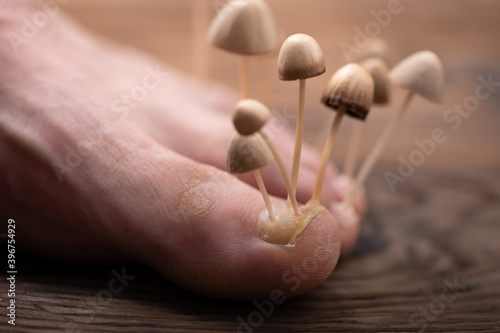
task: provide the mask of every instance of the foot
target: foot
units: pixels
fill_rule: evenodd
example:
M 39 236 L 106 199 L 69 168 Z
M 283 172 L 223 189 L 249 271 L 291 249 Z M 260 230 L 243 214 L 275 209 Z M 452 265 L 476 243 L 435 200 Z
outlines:
M 303 293 L 322 283 L 334 269 L 340 252 L 341 233 L 336 219 L 325 210 L 317 214 L 292 247 L 273 245 L 262 240 L 258 233 L 258 215 L 266 207 L 249 174 L 239 180 L 224 171 L 226 145 L 233 130 L 229 115 L 238 98 L 233 92 L 215 85 L 196 84 L 175 70 L 141 53 L 97 39 L 81 30 L 60 13 L 34 35 L 19 42 L 25 22 L 41 9 L 35 2 L 20 0 L 5 5 L 0 16 L 0 63 L 2 67 L 0 86 L 0 156 L 9 157 L 0 165 L 1 199 L 5 204 L 0 207 L 3 222 L 12 217 L 16 220 L 18 247 L 37 255 L 71 261 L 107 263 L 126 260 L 133 260 L 151 266 L 174 283 L 201 294 L 222 298 L 237 299 L 269 298 L 274 289 L 289 297 Z M 311 195 L 320 154 L 306 145 L 303 152 L 298 193 L 298 200 L 305 203 Z M 261 170 L 273 202 L 282 202 L 286 195 L 276 165 Z M 290 166 L 294 140 L 288 132 L 275 134 L 274 140 L 286 164 Z M 336 171 L 330 166 L 322 202 L 337 203 L 343 194 L 335 185 Z M 345 249 L 353 244 L 343 243 Z

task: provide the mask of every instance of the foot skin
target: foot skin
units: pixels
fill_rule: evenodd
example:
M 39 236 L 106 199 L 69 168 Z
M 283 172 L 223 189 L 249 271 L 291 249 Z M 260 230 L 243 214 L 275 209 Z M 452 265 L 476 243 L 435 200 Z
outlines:
M 364 193 L 357 196 L 352 205 L 346 206 L 342 201 L 349 195 L 353 188 L 352 180 L 343 174 L 335 178 L 333 186 L 337 193 L 338 201 L 329 202 L 328 209 L 340 224 L 341 236 L 341 257 L 349 254 L 356 244 L 360 232 L 361 222 L 366 211 L 366 202 Z
M 288 297 L 302 294 L 323 282 L 333 271 L 340 253 L 341 233 L 336 219 L 326 210 L 319 212 L 299 237 L 293 247 L 271 244 L 258 237 L 258 217 L 265 205 L 251 175 L 244 175 L 239 180 L 223 171 L 227 144 L 233 130 L 229 115 L 238 98 L 233 92 L 215 85 L 199 85 L 155 59 L 135 51 L 103 41 L 87 34 L 60 13 L 32 37 L 16 44 L 13 35 L 22 36 L 23 17 L 31 18 L 40 8 L 35 2 L 20 0 L 6 3 L 0 15 L 0 65 L 2 69 L 0 84 L 0 156 L 5 157 L 0 166 L 1 202 L 0 213 L 2 221 L 16 219 L 18 247 L 36 255 L 75 262 L 108 263 L 132 260 L 149 265 L 173 282 L 192 291 L 213 297 L 231 299 L 269 299 L 277 289 Z M 305 202 L 310 198 L 319 159 L 319 153 L 306 146 L 303 153 L 298 193 L 298 201 Z M 275 165 L 261 170 L 273 202 L 283 202 L 287 195 Z M 322 202 L 337 203 L 343 196 L 335 184 L 336 172 L 330 166 Z M 286 132 L 273 136 L 286 164 L 291 165 L 294 138 Z

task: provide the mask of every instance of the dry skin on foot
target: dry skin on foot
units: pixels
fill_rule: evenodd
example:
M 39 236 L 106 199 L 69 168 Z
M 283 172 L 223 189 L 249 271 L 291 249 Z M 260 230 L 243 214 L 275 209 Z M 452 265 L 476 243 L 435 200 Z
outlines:
M 267 111 L 250 128 L 253 138 L 237 138 L 249 149 L 236 151 L 229 169 L 235 172 L 247 171 L 251 179 L 241 177 L 248 185 L 223 171 L 227 144 L 233 131 L 228 119 L 237 97 L 232 91 L 209 85 L 197 86 L 183 75 L 154 58 L 95 38 L 71 23 L 62 13 L 49 22 L 29 44 L 21 46 L 18 53 L 14 53 L 5 37 L 11 31 L 20 31 L 24 17 L 32 17 L 40 9 L 34 1 L 19 0 L 5 3 L 0 20 L 0 63 L 5 64 L 0 89 L 3 104 L 0 120 L 0 154 L 10 158 L 1 167 L 0 182 L 6 185 L 0 196 L 7 205 L 0 207 L 1 212 L 22 216 L 19 233 L 23 250 L 42 256 L 72 261 L 109 263 L 128 259 L 148 265 L 173 282 L 190 290 L 214 297 L 251 300 L 265 298 L 278 287 L 289 297 L 301 294 L 321 284 L 334 269 L 340 252 L 341 233 L 338 221 L 352 226 L 349 239 L 355 238 L 359 224 L 353 219 L 361 213 L 350 207 L 331 207 L 342 198 L 332 184 L 339 179 L 332 166 L 326 166 L 325 187 L 321 199 L 328 211 L 321 206 L 298 206 L 296 196 L 304 203 L 313 192 L 314 176 L 321 159 L 316 151 L 306 146 L 302 147 L 301 173 L 296 194 L 283 165 L 292 165 L 293 137 L 285 131 L 271 143 L 261 132 Z M 127 115 L 116 115 L 110 107 L 115 99 L 153 75 L 158 79 L 158 85 L 136 109 L 128 110 Z M 262 0 L 230 1 L 237 7 L 246 4 L 261 11 L 262 16 L 249 19 L 264 24 L 267 38 L 247 37 L 254 41 L 252 54 L 272 50 L 277 43 L 274 23 Z M 283 272 L 312 257 L 317 267 L 297 290 L 285 289 Z M 53 163 L 67 163 L 69 150 L 76 152 L 96 134 L 100 135 L 77 164 L 58 179 Z M 434 100 L 440 93 L 441 77 L 438 72 L 434 84 L 425 85 L 422 94 Z M 417 73 L 427 75 L 425 68 L 434 58 L 428 53 L 420 57 Z M 279 171 L 261 167 L 278 159 L 278 150 L 284 158 Z M 238 11 L 226 15 L 238 26 Z M 258 160 L 240 159 L 245 151 Z M 401 86 L 421 81 L 417 75 Z M 106 120 L 114 122 L 105 130 L 103 124 Z M 260 185 L 261 193 L 255 187 L 255 180 Z M 220 31 L 238 31 L 219 27 Z M 398 80 L 395 70 L 393 80 Z

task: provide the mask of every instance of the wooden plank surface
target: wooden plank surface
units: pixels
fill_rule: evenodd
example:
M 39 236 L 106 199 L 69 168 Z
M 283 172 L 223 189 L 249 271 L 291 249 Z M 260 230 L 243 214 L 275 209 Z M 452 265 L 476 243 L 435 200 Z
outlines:
M 500 332 L 500 155 L 498 150 L 500 93 L 496 92 L 454 132 L 442 121 L 445 110 L 474 93 L 478 76 L 490 74 L 500 81 L 498 32 L 500 28 L 500 1 L 401 1 L 406 8 L 380 33 L 392 46 L 391 65 L 409 53 L 424 48 L 435 50 L 443 58 L 447 74 L 447 90 L 443 106 L 434 106 L 422 100 L 416 102 L 395 139 L 384 155 L 385 162 L 378 167 L 368 185 L 371 214 L 381 225 L 366 223 L 368 237 L 362 245 L 372 245 L 378 250 L 351 256 L 341 261 L 331 277 L 317 289 L 273 308 L 268 317 L 259 313 L 255 304 L 214 300 L 193 294 L 172 285 L 150 270 L 132 263 L 114 267 L 77 266 L 25 256 L 18 259 L 17 304 L 17 332 L 80 330 L 84 332 L 190 332 L 194 331 L 223 332 L 238 331 L 241 319 L 250 324 L 241 331 L 275 332 Z M 143 48 L 186 71 L 190 71 L 190 3 L 182 0 L 73 0 L 64 7 L 92 30 L 107 37 Z M 362 27 L 371 20 L 370 11 L 386 9 L 387 1 L 269 0 L 286 35 L 302 31 L 315 36 L 324 49 L 330 74 L 344 62 L 337 45 L 353 40 L 355 26 Z M 382 176 L 385 171 L 398 169 L 397 155 L 406 156 L 416 148 L 413 140 L 426 138 L 434 127 L 445 127 L 450 138 L 392 194 Z M 237 61 L 224 53 L 210 50 L 211 77 L 230 85 L 236 84 Z M 362 149 L 363 155 L 401 97 L 396 91 L 394 103 L 387 109 L 373 113 Z M 307 108 L 313 114 L 306 127 L 308 141 L 315 142 L 326 111 L 312 99 Z M 295 87 L 275 80 L 274 107 L 294 107 Z M 109 291 L 109 281 L 122 269 L 134 276 L 121 291 L 114 294 Z M 319 96 L 328 77 L 324 76 L 310 83 L 310 96 Z M 274 59 L 261 59 L 256 67 L 272 68 Z M 8 290 L 2 266 L 0 290 Z M 339 147 L 345 145 L 348 134 L 346 129 L 341 134 Z M 0 331 L 11 332 L 2 316 Z M 340 149 L 334 158 L 340 160 L 344 152 Z M 221 1 L 213 1 L 211 13 Z
M 426 172 L 411 179 L 405 189 L 396 197 L 384 190 L 385 183 L 371 181 L 371 194 L 372 213 L 380 222 L 385 246 L 377 251 L 349 257 L 341 261 L 331 277 L 314 291 L 276 306 L 260 326 L 250 327 L 256 332 L 416 332 L 424 328 L 426 332 L 498 332 L 500 328 L 500 223 L 500 181 L 498 176 L 470 176 L 458 173 Z M 171 285 L 151 270 L 132 264 L 110 267 L 84 267 L 40 260 L 32 257 L 21 257 L 17 266 L 22 267 L 17 284 L 18 329 L 22 332 L 44 329 L 48 331 L 79 328 L 84 332 L 203 331 L 225 332 L 236 331 L 239 325 L 238 316 L 247 322 L 259 323 L 256 304 L 215 300 L 196 295 Z M 121 273 L 123 268 L 132 278 L 121 292 L 114 294 L 108 292 L 108 283 L 114 277 L 113 270 Z M 2 280 L 0 288 L 6 288 L 6 282 Z

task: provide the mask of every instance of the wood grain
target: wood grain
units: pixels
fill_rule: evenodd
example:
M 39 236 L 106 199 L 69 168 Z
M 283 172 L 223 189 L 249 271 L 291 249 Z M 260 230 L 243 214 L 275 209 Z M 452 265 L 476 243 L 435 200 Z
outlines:
M 425 172 L 411 178 L 396 199 L 383 182 L 372 181 L 370 186 L 372 213 L 380 221 L 386 245 L 377 251 L 353 256 L 342 260 L 332 276 L 316 290 L 275 307 L 271 315 L 259 327 L 251 328 L 257 332 L 417 332 L 424 328 L 426 332 L 500 332 L 500 223 L 500 181 L 498 175 L 469 176 L 457 173 Z M 196 295 L 173 286 L 149 269 L 132 264 L 110 267 L 86 267 L 46 261 L 31 257 L 22 257 L 17 266 L 22 267 L 17 284 L 18 327 L 20 332 L 53 331 L 74 327 L 86 332 L 150 332 L 154 331 L 179 332 L 229 332 L 238 330 L 238 316 L 247 320 L 257 309 L 254 304 L 215 300 Z M 122 291 L 109 297 L 108 284 L 113 277 L 112 270 L 120 272 L 125 267 L 125 274 L 136 276 Z M 2 279 L 0 289 L 5 290 L 7 283 Z M 455 294 L 447 290 L 456 283 Z

